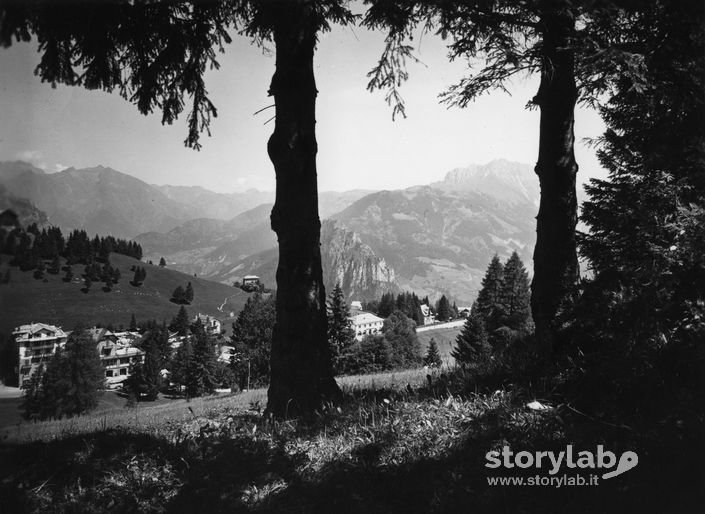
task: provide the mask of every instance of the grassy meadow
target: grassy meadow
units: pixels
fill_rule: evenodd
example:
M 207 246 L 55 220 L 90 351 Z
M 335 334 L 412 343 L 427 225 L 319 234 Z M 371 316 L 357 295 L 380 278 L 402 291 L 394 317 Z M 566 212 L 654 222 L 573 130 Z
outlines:
M 463 327 L 455 327 L 447 328 L 439 327 L 439 328 L 422 332 L 418 334 L 418 336 L 421 346 L 422 355 L 425 355 L 431 339 L 435 339 L 444 365 L 451 366 L 455 365 L 455 360 L 451 354 L 455 345 L 455 341 L 458 335 L 461 331 Z
M 0 256 L 0 274 L 10 269 L 10 284 L 0 284 L 0 303 L 3 311 L 0 317 L 0 332 L 8 333 L 18 325 L 34 322 L 41 322 L 60 325 L 68 331 L 78 322 L 88 326 L 98 324 L 128 325 L 132 314 L 139 320 L 171 320 L 180 307 L 170 301 L 171 294 L 178 285 L 185 287 L 190 280 L 194 290 L 194 301 L 185 307 L 192 316 L 199 312 L 212 315 L 224 321 L 224 329 L 229 329 L 232 320 L 227 317 L 232 311 L 236 316 L 246 301 L 248 294 L 235 287 L 198 278 L 170 269 L 144 263 L 123 255 L 113 253 L 110 257 L 111 264 L 120 270 L 121 279 L 110 292 L 104 292 L 102 283 L 94 283 L 88 292 L 83 292 L 82 265 L 73 265 L 74 279 L 71 283 L 64 282 L 64 271 L 56 275 L 45 273 L 45 279 L 35 279 L 32 271 L 21 272 L 17 267 L 9 267 L 7 255 Z M 132 265 L 143 266 L 147 272 L 147 278 L 139 288 L 130 284 L 134 273 L 130 271 Z
M 653 433 L 603 423 L 550 397 L 536 397 L 523 388 L 506 388 L 482 395 L 468 390 L 466 379 L 457 370 L 446 373 L 415 370 L 340 379 L 345 399 L 309 418 L 289 421 L 272 421 L 261 416 L 267 393 L 263 390 L 119 409 L 66 420 L 36 423 L 3 431 L 0 446 L 0 504 L 5 512 L 292 512 L 303 513 L 558 512 L 695 512 L 697 468 L 687 469 L 698 460 L 662 450 L 662 441 Z M 593 450 L 598 442 L 615 451 L 637 450 L 640 466 L 619 477 L 588 487 L 529 487 L 489 485 L 488 478 L 509 474 L 485 467 L 487 452 L 505 445 L 528 450 L 564 450 L 567 443 Z M 527 403 L 537 399 L 550 408 L 540 412 L 527 408 Z M 514 470 L 512 475 L 532 476 L 536 470 Z M 686 446 L 686 440 L 669 447 Z

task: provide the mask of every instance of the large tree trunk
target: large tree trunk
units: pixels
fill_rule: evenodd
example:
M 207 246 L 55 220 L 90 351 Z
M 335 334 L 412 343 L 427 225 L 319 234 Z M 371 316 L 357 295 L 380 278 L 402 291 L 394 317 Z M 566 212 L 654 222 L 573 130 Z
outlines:
M 548 8 L 542 17 L 543 31 L 543 61 L 540 88 L 535 99 L 541 110 L 539 154 L 535 170 L 539 178 L 541 190 L 540 208 L 537 218 L 537 238 L 534 256 L 534 277 L 532 283 L 531 306 L 538 340 L 545 355 L 552 351 L 558 326 L 558 316 L 571 300 L 579 274 L 576 249 L 575 227 L 577 222 L 576 175 L 578 168 L 574 154 L 574 112 L 577 99 L 577 91 L 575 79 L 575 58 L 571 38 L 575 29 L 574 16 L 564 7 L 562 9 Z
M 269 91 L 275 100 L 276 112 L 275 128 L 268 144 L 268 152 L 276 172 L 276 200 L 271 215 L 271 227 L 277 234 L 279 245 L 279 260 L 277 274 L 276 323 L 274 327 L 270 362 L 271 372 L 267 411 L 277 417 L 285 417 L 314 411 L 326 401 L 334 399 L 341 393 L 334 379 L 327 339 L 327 321 L 320 251 L 320 224 L 318 206 L 316 161 L 317 145 L 315 134 L 315 103 L 317 93 L 313 69 L 313 61 L 317 29 L 311 1 L 278 2 L 274 32 L 276 55 L 276 68 Z

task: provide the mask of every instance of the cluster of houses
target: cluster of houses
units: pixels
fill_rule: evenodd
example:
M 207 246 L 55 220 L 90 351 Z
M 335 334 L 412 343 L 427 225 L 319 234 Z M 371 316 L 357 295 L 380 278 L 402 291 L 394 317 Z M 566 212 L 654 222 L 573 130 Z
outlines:
M 130 331 L 112 331 L 105 328 L 93 328 L 88 331 L 96 345 L 101 361 L 105 369 L 105 378 L 107 387 L 113 389 L 119 387 L 129 376 L 131 366 L 144 361 L 144 352 L 139 347 L 140 333 Z M 41 323 L 32 323 L 15 328 L 13 335 L 19 347 L 19 384 L 22 385 L 41 364 L 46 365 L 57 350 L 65 345 L 69 334 L 57 326 Z M 382 333 L 384 319 L 363 310 L 360 301 L 351 301 L 350 320 L 357 340 L 361 341 L 365 336 Z M 208 335 L 218 335 L 222 333 L 221 321 L 211 316 L 199 313 L 193 320 L 200 320 Z M 217 344 L 216 351 L 220 362 L 230 362 L 235 350 L 232 346 Z M 430 308 L 424 303 L 421 307 L 425 325 L 437 322 Z M 186 337 L 170 333 L 169 343 L 174 351 L 183 344 Z M 467 315 L 470 309 L 466 308 L 462 314 Z
M 131 331 L 112 331 L 105 328 L 93 328 L 88 331 L 94 342 L 105 371 L 106 386 L 110 389 L 117 389 L 129 377 L 130 367 L 135 364 L 143 362 L 145 353 L 139 347 L 140 333 Z M 20 388 L 43 363 L 45 367 L 58 349 L 64 347 L 70 334 L 60 327 L 43 323 L 33 323 L 17 327 L 12 333 L 18 345 L 19 358 L 18 371 Z M 199 313 L 193 320 L 200 319 L 208 334 L 219 335 L 222 329 L 221 322 L 212 316 Z M 169 344 L 174 350 L 183 343 L 184 338 L 175 333 L 169 335 Z M 230 346 L 217 347 L 219 359 L 224 360 L 224 354 L 228 354 Z

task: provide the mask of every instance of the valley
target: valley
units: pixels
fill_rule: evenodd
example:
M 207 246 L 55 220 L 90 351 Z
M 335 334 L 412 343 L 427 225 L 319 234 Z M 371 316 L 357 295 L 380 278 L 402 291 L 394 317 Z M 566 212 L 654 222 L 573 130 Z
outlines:
M 500 160 L 448 171 L 444 180 L 399 190 L 372 191 L 320 192 L 319 208 L 322 221 L 321 246 L 325 285 L 328 291 L 339 282 L 349 300 L 372 300 L 387 292 L 407 290 L 436 301 L 442 294 L 462 304 L 470 304 L 477 294 L 486 265 L 496 252 L 504 259 L 515 250 L 525 262 L 530 262 L 535 238 L 534 223 L 539 197 L 538 183 L 531 166 Z M 102 166 L 79 170 L 72 168 L 50 174 L 23 162 L 0 162 L 0 197 L 3 203 L 21 210 L 25 219 L 36 221 L 42 226 L 56 224 L 64 230 L 82 227 L 90 233 L 107 233 L 134 238 L 144 249 L 144 261 L 165 259 L 169 269 L 230 286 L 247 274 L 258 275 L 268 287 L 274 287 L 278 255 L 276 237 L 268 225 L 273 193 L 252 190 L 242 193 L 218 193 L 198 187 L 150 185 L 121 172 Z

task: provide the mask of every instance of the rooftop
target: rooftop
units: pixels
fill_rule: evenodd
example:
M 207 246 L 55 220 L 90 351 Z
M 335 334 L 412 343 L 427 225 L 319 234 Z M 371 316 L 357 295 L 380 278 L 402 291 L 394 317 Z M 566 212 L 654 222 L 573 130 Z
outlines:
M 379 322 L 383 322 L 385 320 L 371 313 L 367 312 L 362 312 L 356 315 L 350 317 L 354 324 L 358 324 Z

